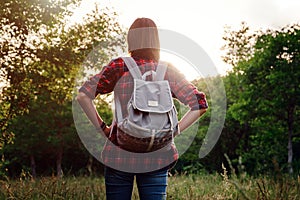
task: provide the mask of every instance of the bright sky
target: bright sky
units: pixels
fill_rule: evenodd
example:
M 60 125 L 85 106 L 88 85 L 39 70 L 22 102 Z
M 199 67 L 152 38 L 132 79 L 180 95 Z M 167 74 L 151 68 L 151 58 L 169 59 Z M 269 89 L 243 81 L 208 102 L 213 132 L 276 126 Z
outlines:
M 95 1 L 102 7 L 108 6 L 113 8 L 119 15 L 119 21 L 124 27 L 128 28 L 137 17 L 147 17 L 153 19 L 159 28 L 164 29 L 172 30 L 184 35 L 194 41 L 203 48 L 215 65 L 219 74 L 224 74 L 228 68 L 221 59 L 222 53 L 220 49 L 224 43 L 222 39 L 225 26 L 230 26 L 234 28 L 239 28 L 242 21 L 246 22 L 252 30 L 281 27 L 293 23 L 300 23 L 300 0 L 209 0 L 186 0 L 184 1 L 174 0 L 89 0 L 84 0 L 82 6 L 74 18 L 78 17 L 92 8 Z M 184 62 L 179 57 L 175 58 L 171 55 L 162 55 L 163 58 L 172 58 L 177 63 Z M 191 79 L 196 76 L 194 71 L 187 70 L 186 76 Z

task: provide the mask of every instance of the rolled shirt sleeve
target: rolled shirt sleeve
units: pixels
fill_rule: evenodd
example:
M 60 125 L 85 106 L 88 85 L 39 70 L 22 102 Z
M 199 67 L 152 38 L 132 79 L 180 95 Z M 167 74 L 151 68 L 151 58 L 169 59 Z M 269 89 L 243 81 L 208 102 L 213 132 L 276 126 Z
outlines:
M 179 101 L 185 105 L 189 106 L 191 110 L 195 110 L 204 109 L 208 108 L 208 104 L 207 102 L 205 93 L 199 91 L 191 82 L 187 81 L 184 75 L 177 70 L 174 66 L 170 65 L 169 66 L 168 71 L 167 78 L 170 82 L 171 89 L 173 93 L 173 96 L 179 100 Z
M 83 84 L 79 90 L 79 92 L 83 92 L 84 93 L 92 99 L 95 99 L 98 94 L 105 94 L 109 93 L 113 91 L 116 84 L 116 83 L 121 75 L 122 74 L 119 74 L 124 72 L 123 67 L 123 62 L 115 60 L 112 60 L 108 65 L 103 67 L 101 71 L 97 74 L 91 77 Z

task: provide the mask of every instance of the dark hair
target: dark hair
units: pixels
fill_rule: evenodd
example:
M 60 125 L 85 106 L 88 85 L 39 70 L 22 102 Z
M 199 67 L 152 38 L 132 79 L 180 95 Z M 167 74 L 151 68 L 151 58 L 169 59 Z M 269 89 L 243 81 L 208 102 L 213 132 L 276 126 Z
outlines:
M 130 28 L 128 32 L 127 38 L 128 46 L 128 50 L 132 57 L 146 59 L 152 59 L 156 61 L 158 61 L 160 57 L 160 45 L 158 32 L 156 24 L 150 19 L 148 18 L 137 18 L 133 23 Z

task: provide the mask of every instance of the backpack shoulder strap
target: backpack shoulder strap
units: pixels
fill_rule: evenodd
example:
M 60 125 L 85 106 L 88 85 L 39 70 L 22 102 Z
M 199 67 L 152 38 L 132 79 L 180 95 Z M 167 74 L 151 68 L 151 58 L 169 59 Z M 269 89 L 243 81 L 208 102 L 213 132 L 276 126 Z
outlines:
M 134 79 L 142 79 L 142 76 L 138 66 L 132 57 L 121 57 L 124 62 L 126 65 L 130 73 Z M 116 93 L 114 98 L 115 108 L 114 119 L 117 123 L 119 122 L 124 119 L 123 118 L 121 104 L 120 100 L 117 94 Z
M 122 58 L 126 65 L 130 73 L 134 79 L 142 79 L 142 76 L 141 71 L 140 71 L 138 66 L 135 61 L 132 57 L 122 57 Z
M 167 63 L 162 61 L 159 61 L 156 71 L 156 73 L 155 80 L 158 81 L 164 80 L 165 75 L 167 68 Z

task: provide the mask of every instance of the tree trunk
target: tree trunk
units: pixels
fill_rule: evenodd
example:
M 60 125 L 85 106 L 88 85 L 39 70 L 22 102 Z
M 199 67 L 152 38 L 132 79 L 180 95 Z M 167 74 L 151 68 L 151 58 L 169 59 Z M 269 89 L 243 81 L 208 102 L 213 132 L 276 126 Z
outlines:
M 92 176 L 93 174 L 92 166 L 93 164 L 93 156 L 91 155 L 89 155 L 89 157 L 87 165 L 87 169 L 89 173 L 89 176 Z
M 290 109 L 288 112 L 288 142 L 288 170 L 289 174 L 293 174 L 292 159 L 293 161 L 293 147 L 292 143 L 293 135 L 293 110 L 295 109 Z
M 34 155 L 30 155 L 31 170 L 32 176 L 34 179 L 35 179 L 37 175 L 36 172 L 36 164 L 35 160 Z
M 57 156 L 56 164 L 57 172 L 57 177 L 60 178 L 63 176 L 62 163 L 63 152 L 63 148 L 59 148 L 59 150 Z
M 289 131 L 288 142 L 288 170 L 289 174 L 293 174 L 293 170 L 292 163 L 293 156 L 292 141 L 292 135 Z

